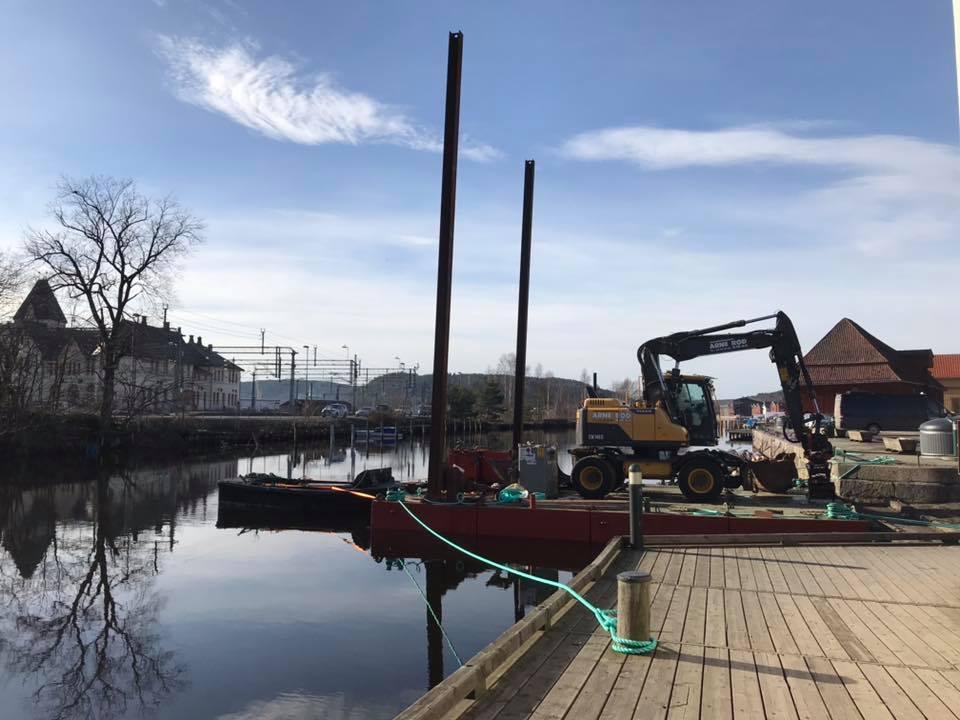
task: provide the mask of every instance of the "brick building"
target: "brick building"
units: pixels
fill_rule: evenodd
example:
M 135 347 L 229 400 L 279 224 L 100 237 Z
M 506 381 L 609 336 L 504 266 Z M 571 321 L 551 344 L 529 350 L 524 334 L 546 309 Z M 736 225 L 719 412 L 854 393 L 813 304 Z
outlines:
M 960 354 L 939 354 L 934 356 L 933 360 L 932 375 L 944 388 L 944 396 L 943 403 L 945 407 L 955 413 L 960 412 Z
M 833 414 L 835 394 L 853 390 L 890 394 L 917 394 L 922 392 L 939 402 L 943 402 L 944 388 L 931 373 L 934 363 L 934 355 L 931 349 L 911 350 L 896 350 L 874 336 L 854 321 L 844 317 L 803 357 L 816 389 L 817 400 L 822 413 Z M 810 401 L 804 396 L 805 411 L 813 410 Z

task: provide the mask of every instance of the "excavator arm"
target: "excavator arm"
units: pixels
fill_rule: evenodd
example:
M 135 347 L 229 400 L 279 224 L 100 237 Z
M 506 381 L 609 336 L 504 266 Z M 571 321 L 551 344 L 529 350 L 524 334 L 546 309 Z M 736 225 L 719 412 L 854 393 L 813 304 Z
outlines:
M 645 401 L 651 405 L 661 400 L 675 422 L 680 422 L 679 411 L 666 383 L 660 364 L 660 355 L 671 357 L 677 364 L 694 358 L 753 349 L 770 349 L 770 360 L 776 364 L 785 401 L 787 418 L 808 459 L 814 461 L 824 453 L 832 454 L 832 446 L 820 432 L 821 417 L 812 382 L 803 361 L 801 348 L 792 322 L 785 313 L 779 311 L 774 314 L 746 320 L 741 320 L 703 329 L 676 333 L 648 341 L 638 348 L 638 359 L 641 365 L 644 386 L 643 393 Z M 802 399 L 804 384 L 816 413 L 815 426 L 812 431 L 805 426 Z M 738 333 L 722 332 L 775 318 L 775 327 Z

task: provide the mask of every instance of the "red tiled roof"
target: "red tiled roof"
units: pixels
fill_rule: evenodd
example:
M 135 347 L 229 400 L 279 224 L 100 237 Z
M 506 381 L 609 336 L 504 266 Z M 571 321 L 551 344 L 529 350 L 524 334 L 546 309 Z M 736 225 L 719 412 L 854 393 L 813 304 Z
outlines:
M 888 382 L 921 385 L 936 385 L 928 371 L 933 356 L 930 350 L 914 350 L 898 351 L 881 341 L 849 318 L 843 318 L 803 357 L 814 383 L 822 385 L 880 383 Z
M 886 363 L 864 363 L 853 365 L 820 365 L 808 366 L 808 370 L 815 386 L 824 385 L 900 382 L 908 382 L 901 377 Z
M 864 363 L 889 363 L 898 352 L 876 338 L 852 320 L 844 318 L 833 327 L 804 357 L 806 365 L 856 365 Z
M 935 379 L 949 379 L 960 378 L 960 354 L 944 354 L 940 355 L 934 355 L 931 373 Z

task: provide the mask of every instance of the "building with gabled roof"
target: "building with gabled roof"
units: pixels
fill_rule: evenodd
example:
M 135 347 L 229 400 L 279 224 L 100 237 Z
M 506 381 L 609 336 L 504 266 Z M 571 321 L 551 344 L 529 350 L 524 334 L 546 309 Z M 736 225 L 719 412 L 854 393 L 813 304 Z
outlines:
M 15 313 L 13 318 L 15 323 L 36 323 L 53 328 L 66 328 L 67 320 L 48 281 L 44 279 L 38 279 Z
M 932 349 L 896 350 L 877 338 L 851 319 L 843 317 L 803 358 L 810 373 L 821 412 L 833 414 L 835 396 L 839 393 L 856 390 L 885 394 L 926 394 L 941 403 L 944 387 L 931 375 L 934 359 Z M 805 409 L 812 410 L 812 404 L 804 397 Z
M 943 403 L 945 407 L 955 413 L 960 413 L 960 354 L 935 354 L 933 360 L 932 375 L 944 388 L 944 396 Z
M 117 336 L 120 359 L 116 374 L 115 407 L 118 413 L 164 412 L 176 409 L 193 410 L 236 410 L 239 406 L 241 368 L 219 355 L 211 345 L 203 346 L 201 338 L 185 340 L 179 328 L 171 329 L 166 321 L 162 327 L 149 325 L 144 315 L 137 320 L 121 320 Z M 101 395 L 102 362 L 100 356 L 100 335 L 95 329 L 70 327 L 49 282 L 41 279 L 36 282 L 14 315 L 13 322 L 0 326 L 0 341 L 12 346 L 16 342 L 17 350 L 34 369 L 20 375 L 27 376 L 31 387 L 24 389 L 31 403 L 49 409 L 94 410 Z

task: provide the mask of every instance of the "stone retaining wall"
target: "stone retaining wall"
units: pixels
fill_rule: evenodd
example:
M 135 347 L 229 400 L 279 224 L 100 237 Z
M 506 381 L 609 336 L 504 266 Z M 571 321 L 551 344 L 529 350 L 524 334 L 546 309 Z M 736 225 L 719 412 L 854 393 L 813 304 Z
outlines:
M 856 462 L 833 463 L 832 475 L 838 496 L 850 501 L 887 502 L 894 499 L 913 504 L 923 503 L 960 502 L 960 476 L 955 468 L 901 465 L 861 465 L 857 467 Z M 849 472 L 849 477 L 841 478 Z
M 960 476 L 956 467 L 937 467 L 902 464 L 884 465 L 861 465 L 851 462 L 831 462 L 831 474 L 838 497 L 848 501 L 871 502 L 887 502 L 894 499 L 909 503 L 960 502 Z M 753 444 L 755 450 L 770 458 L 780 453 L 795 453 L 799 478 L 808 479 L 808 474 L 800 445 L 786 440 L 780 435 L 754 429 Z M 849 473 L 849 477 L 842 476 Z

